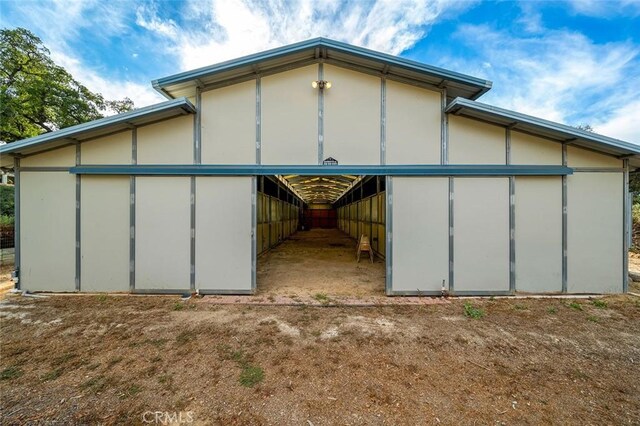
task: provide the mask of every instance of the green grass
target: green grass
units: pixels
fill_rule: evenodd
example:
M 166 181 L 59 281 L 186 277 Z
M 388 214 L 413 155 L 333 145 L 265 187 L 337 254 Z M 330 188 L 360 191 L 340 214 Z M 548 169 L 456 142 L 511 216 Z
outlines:
M 587 320 L 593 322 L 597 322 L 595 323 L 599 322 L 599 318 L 595 316 L 589 316 L 588 315 Z
M 23 371 L 19 368 L 16 366 L 13 366 L 6 368 L 0 372 L 0 380 L 10 380 L 18 378 L 23 375 Z
M 330 303 L 331 299 L 328 297 L 326 293 L 318 293 L 313 296 L 314 299 L 323 304 L 327 304 Z
M 252 387 L 261 382 L 264 378 L 264 371 L 261 367 L 249 364 L 248 364 L 243 367 L 239 379 L 239 381 L 242 386 L 248 387 Z
M 180 311 L 184 309 L 184 303 L 178 301 L 177 303 L 176 301 L 173 307 L 173 310 L 176 311 Z
M 103 302 L 107 301 L 108 297 L 108 295 L 106 294 L 100 294 L 96 296 L 96 297 L 99 302 Z
M 581 304 L 577 302 L 570 302 L 568 306 L 572 309 L 580 311 L 583 311 L 583 308 Z
M 471 303 L 465 303 L 464 306 L 464 315 L 469 318 L 475 319 L 479 319 L 483 317 L 485 314 L 483 310 L 479 308 L 474 307 Z
M 556 314 L 557 312 L 557 308 L 552 306 L 547 308 L 547 312 L 550 314 Z
M 62 375 L 65 369 L 61 368 L 57 368 L 55 369 L 50 371 L 42 376 L 41 379 L 43 381 L 51 381 L 56 379 Z
M 195 333 L 191 331 L 182 331 L 176 338 L 176 342 L 180 344 L 184 344 L 194 339 L 195 337 Z
M 120 399 L 125 399 L 129 397 L 134 396 L 141 392 L 142 388 L 136 384 L 132 384 L 127 388 L 125 390 L 122 394 L 119 395 Z
M 517 304 L 514 307 L 515 310 L 527 310 L 529 309 L 528 306 Z
M 607 306 L 608 306 L 606 301 L 599 299 L 593 299 L 591 302 L 594 307 L 602 309 L 607 308 Z
M 264 371 L 261 367 L 250 362 L 250 356 L 242 349 L 233 351 L 228 345 L 222 345 L 217 348 L 223 353 L 223 358 L 234 361 L 241 369 L 239 380 L 240 384 L 245 387 L 252 387 L 259 383 L 263 380 L 265 375 Z

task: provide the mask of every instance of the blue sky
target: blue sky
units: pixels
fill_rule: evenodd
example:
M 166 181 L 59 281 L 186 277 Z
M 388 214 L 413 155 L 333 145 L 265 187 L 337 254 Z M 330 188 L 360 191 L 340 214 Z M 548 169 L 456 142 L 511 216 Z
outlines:
M 588 123 L 599 133 L 640 144 L 640 0 L 603 1 L 599 0 L 496 2 L 427 0 L 317 0 L 301 1 L 279 0 L 187 0 L 183 1 L 83 0 L 30 1 L 0 0 L 0 22 L 3 27 L 23 26 L 40 37 L 51 51 L 55 60 L 91 89 L 111 98 L 131 97 L 139 107 L 164 100 L 150 88 L 152 79 L 306 39 L 322 36 L 398 55 L 493 81 L 493 88 L 480 101 L 572 125 Z

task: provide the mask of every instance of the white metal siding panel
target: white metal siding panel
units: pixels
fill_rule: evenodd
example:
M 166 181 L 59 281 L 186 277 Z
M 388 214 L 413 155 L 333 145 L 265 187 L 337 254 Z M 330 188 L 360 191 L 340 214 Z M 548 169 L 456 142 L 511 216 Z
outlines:
M 440 164 L 441 138 L 441 93 L 387 80 L 386 85 L 386 164 Z
M 515 236 L 516 270 L 516 291 L 540 293 L 545 292 L 558 292 L 562 290 L 562 179 L 558 177 L 516 177 L 515 190 Z
M 165 289 L 188 289 L 190 285 L 190 177 L 137 177 L 136 182 L 136 266 L 135 281 L 136 289 L 160 290 Z
M 507 178 L 456 178 L 454 184 L 454 291 L 507 291 L 509 287 L 509 187 Z
M 193 123 L 194 117 L 191 115 L 186 115 L 146 126 L 140 127 L 137 131 L 137 160 L 138 164 L 192 164 L 194 156 L 193 151 Z
M 511 164 L 524 165 L 562 165 L 562 144 L 526 134 L 521 132 L 511 131 Z
M 252 177 L 198 177 L 196 183 L 196 225 L 197 229 L 196 246 L 196 288 L 210 290 L 237 290 L 244 291 L 251 290 L 252 280 L 251 261 L 252 257 L 251 236 L 252 221 L 251 210 Z
M 120 291 L 129 291 L 129 203 L 130 182 L 129 177 L 113 176 L 91 176 L 87 175 L 82 177 L 81 192 L 81 290 L 95 292 Z
M 262 164 L 299 165 L 318 164 L 318 90 L 311 87 L 311 82 L 318 79 L 318 65 L 313 65 L 261 78 L 262 141 L 261 158 Z
M 21 252 L 21 266 L 20 275 L 22 290 L 43 291 L 68 292 L 75 291 L 75 215 L 76 181 L 75 176 L 65 172 L 22 172 L 20 176 L 21 216 L 20 236 Z
M 622 250 L 623 244 L 622 229 L 623 173 L 578 173 L 568 177 L 567 196 L 568 220 L 568 293 L 613 293 L 622 291 L 623 278 L 622 269 Z
M 202 93 L 202 164 L 255 164 L 256 160 L 256 84 L 255 80 L 246 82 Z
M 132 131 L 123 132 L 86 142 L 81 145 L 81 160 L 82 164 L 131 164 L 132 152 Z
M 569 145 L 567 148 L 567 159 L 569 167 L 616 167 L 623 168 L 622 161 L 614 157 L 601 154 Z
M 21 167 L 64 167 L 75 166 L 76 162 L 76 146 L 68 146 L 65 147 L 23 158 L 20 163 Z
M 394 177 L 393 182 L 393 260 L 392 291 L 440 291 L 444 279 L 448 288 L 448 235 L 448 178 L 402 178 Z
M 449 164 L 506 164 L 506 132 L 505 128 L 462 117 L 449 115 Z
M 379 78 L 333 66 L 324 64 L 324 78 L 332 83 L 332 88 L 324 90 L 324 158 L 332 157 L 338 160 L 340 164 L 380 164 L 380 89 L 381 83 Z

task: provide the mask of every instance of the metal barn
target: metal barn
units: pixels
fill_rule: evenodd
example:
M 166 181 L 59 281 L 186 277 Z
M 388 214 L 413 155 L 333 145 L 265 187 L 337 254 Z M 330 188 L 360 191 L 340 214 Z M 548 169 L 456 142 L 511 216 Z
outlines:
M 640 165 L 639 146 L 475 101 L 492 87 L 489 81 L 322 38 L 310 40 L 153 81 L 153 87 L 167 98 L 166 102 L 64 129 L 0 147 L 1 166 L 14 166 L 16 182 L 16 272 L 19 289 L 30 291 L 237 294 L 252 294 L 261 289 L 255 274 L 259 257 L 288 238 L 306 232 L 309 226 L 331 226 L 355 240 L 366 234 L 384 271 L 383 291 L 388 295 L 440 295 L 443 289 L 454 295 L 496 295 L 522 293 L 618 293 L 627 291 L 627 256 L 630 234 L 629 171 Z

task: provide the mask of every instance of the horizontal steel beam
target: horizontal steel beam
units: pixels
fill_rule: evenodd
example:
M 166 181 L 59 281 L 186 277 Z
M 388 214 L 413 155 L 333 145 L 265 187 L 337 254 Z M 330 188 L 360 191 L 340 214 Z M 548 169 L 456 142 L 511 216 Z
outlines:
M 266 165 L 214 165 L 200 164 L 198 165 L 88 165 L 72 167 L 68 170 L 73 174 L 106 175 L 135 175 L 139 176 L 170 175 L 186 176 L 201 175 L 241 176 L 254 175 L 286 175 L 291 174 L 315 176 L 340 175 L 346 174 L 353 175 L 410 176 L 560 176 L 573 174 L 573 169 L 565 166 L 529 165 L 340 165 L 336 166 L 320 165 L 292 166 Z

